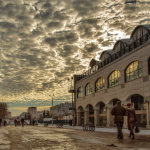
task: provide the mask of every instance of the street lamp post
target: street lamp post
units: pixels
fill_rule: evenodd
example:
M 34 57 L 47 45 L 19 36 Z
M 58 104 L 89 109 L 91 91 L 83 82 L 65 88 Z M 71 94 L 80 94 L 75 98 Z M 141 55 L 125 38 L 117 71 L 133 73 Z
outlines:
M 54 93 L 52 96 L 52 102 L 51 100 L 52 105 L 52 109 L 53 107 L 53 99 Z M 53 109 L 52 111 L 52 127 L 53 125 Z

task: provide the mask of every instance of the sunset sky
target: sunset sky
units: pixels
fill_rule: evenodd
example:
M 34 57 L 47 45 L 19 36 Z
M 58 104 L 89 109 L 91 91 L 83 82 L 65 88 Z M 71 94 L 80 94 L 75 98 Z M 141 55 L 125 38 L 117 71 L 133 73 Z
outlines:
M 79 74 L 84 72 L 89 67 L 89 63 L 92 58 L 98 59 L 100 54 L 104 50 L 111 49 L 116 41 L 122 38 L 128 38 L 135 27 L 140 24 L 150 24 L 150 0 L 137 0 L 137 3 L 131 3 L 125 4 L 125 0 L 46 0 L 0 0 L 0 102 L 8 102 L 9 110 L 12 111 L 13 115 L 17 115 L 21 112 L 26 111 L 28 106 L 37 106 L 39 110 L 48 109 L 51 105 L 52 94 L 54 93 L 54 104 L 55 104 L 67 101 L 71 101 L 71 96 L 68 92 L 68 79 L 74 74 Z

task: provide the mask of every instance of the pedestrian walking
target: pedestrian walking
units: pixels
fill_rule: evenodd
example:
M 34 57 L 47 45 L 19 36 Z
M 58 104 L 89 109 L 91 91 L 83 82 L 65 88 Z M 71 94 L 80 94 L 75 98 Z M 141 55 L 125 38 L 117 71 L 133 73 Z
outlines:
M 4 126 L 8 125 L 7 124 L 7 121 L 5 119 L 4 121 Z
M 1 128 L 2 121 L 1 117 L 0 120 L 0 126 Z
M 35 124 L 35 120 L 33 120 L 32 124 L 33 122 L 33 127 Z
M 117 137 L 119 139 L 123 139 L 123 136 L 122 129 L 124 121 L 124 117 L 126 114 L 126 109 L 125 108 L 121 106 L 121 101 L 117 101 L 117 106 L 116 106 L 112 109 L 111 114 L 114 115 L 114 123 L 116 124 L 118 132 Z
M 128 130 L 130 130 L 130 132 L 129 137 L 133 139 L 135 138 L 134 132 L 134 128 L 136 123 L 136 118 L 135 109 L 133 108 L 131 103 L 129 103 L 128 102 L 127 107 L 126 111 L 127 109 L 126 113 L 127 111 L 127 116 Z
M 15 119 L 14 122 L 15 128 L 17 125 L 17 119 Z
M 22 118 L 21 121 L 22 127 L 24 127 L 24 118 Z

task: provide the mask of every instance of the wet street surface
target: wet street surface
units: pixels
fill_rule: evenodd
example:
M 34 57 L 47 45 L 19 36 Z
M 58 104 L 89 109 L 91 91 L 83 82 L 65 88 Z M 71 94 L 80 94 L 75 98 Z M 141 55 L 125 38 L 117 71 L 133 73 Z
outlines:
M 150 148 L 150 135 L 136 135 L 136 139 L 134 140 L 129 139 L 128 135 L 126 133 L 124 136 L 124 140 L 120 140 L 116 139 L 116 133 L 112 133 L 96 132 L 86 131 L 71 129 L 67 129 L 51 127 L 35 127 L 25 126 L 24 128 L 20 127 L 17 127 L 9 126 L 4 128 L 4 127 L 0 128 L 0 150 L 114 150 L 132 150 L 130 149 L 137 150 L 149 150 Z

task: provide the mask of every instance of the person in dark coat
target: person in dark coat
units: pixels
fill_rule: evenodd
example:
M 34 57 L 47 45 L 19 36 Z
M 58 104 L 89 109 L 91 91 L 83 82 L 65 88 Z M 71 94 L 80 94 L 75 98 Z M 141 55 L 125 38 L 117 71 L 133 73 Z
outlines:
M 5 127 L 7 125 L 7 121 L 5 119 L 3 123 L 4 125 Z
M 35 120 L 33 120 L 32 124 L 33 122 L 33 127 L 35 124 Z
M 128 103 L 127 105 L 127 109 L 126 113 L 127 111 L 127 116 L 128 130 L 130 130 L 130 132 L 129 137 L 133 139 L 135 138 L 134 135 L 134 129 L 136 122 L 136 117 L 135 110 L 132 106 L 131 103 Z
M 123 139 L 123 135 L 122 130 L 124 121 L 124 117 L 126 114 L 126 109 L 125 108 L 121 106 L 121 101 L 118 101 L 117 104 L 117 106 L 116 106 L 112 109 L 111 114 L 114 115 L 114 123 L 116 124 L 118 132 L 117 137 L 119 139 Z
M 15 128 L 18 124 L 17 123 L 17 119 L 14 120 Z
M 21 121 L 22 127 L 24 127 L 24 118 L 22 118 Z

